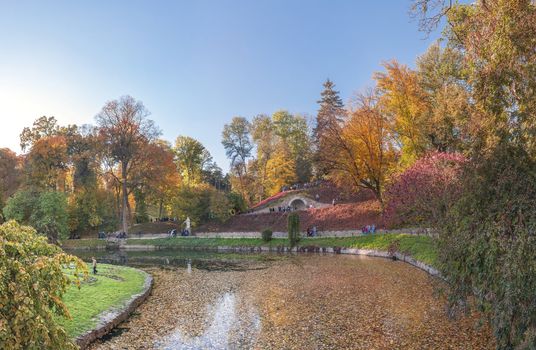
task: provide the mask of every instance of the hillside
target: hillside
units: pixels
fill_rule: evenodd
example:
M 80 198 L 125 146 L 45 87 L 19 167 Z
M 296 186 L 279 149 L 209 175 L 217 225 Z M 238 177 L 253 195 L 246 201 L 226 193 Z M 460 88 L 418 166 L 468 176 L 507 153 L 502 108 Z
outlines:
M 354 230 L 360 230 L 362 226 L 374 224 L 378 227 L 383 227 L 381 220 L 381 211 L 378 202 L 374 200 L 367 200 L 355 203 L 344 203 L 322 208 L 297 211 L 300 217 L 301 229 L 305 231 L 308 227 L 317 226 L 319 231 Z M 232 231 L 237 232 L 244 231 L 260 231 L 267 228 L 277 231 L 286 231 L 288 213 L 265 213 L 241 215 L 234 216 L 230 220 L 223 224 L 212 223 L 204 225 L 195 230 L 199 232 L 221 232 Z
M 357 193 L 348 193 L 329 182 L 324 182 L 317 186 L 313 186 L 295 190 L 282 191 L 252 206 L 250 209 L 256 211 L 271 207 L 277 207 L 291 197 L 300 196 L 314 200 L 320 203 L 329 204 L 335 199 L 337 203 L 352 203 L 361 202 L 374 199 L 374 196 L 372 192 L 367 190 L 362 190 Z
M 304 232 L 308 228 L 317 227 L 318 231 L 360 230 L 363 226 L 375 224 L 377 228 L 383 228 L 380 206 L 370 191 L 361 191 L 356 194 L 347 194 L 331 183 L 324 183 L 319 186 L 308 188 L 281 192 L 253 206 L 253 210 L 260 210 L 260 212 L 233 216 L 224 224 L 212 222 L 193 229 L 194 232 L 242 232 L 261 231 L 268 228 L 274 231 L 286 231 L 288 212 L 267 212 L 267 208 L 271 207 L 276 208 L 296 196 L 312 199 L 318 198 L 318 202 L 325 206 L 311 209 L 296 211 L 300 217 L 301 228 Z M 128 230 L 131 235 L 139 235 L 161 233 L 166 233 L 175 228 L 180 230 L 180 225 L 175 222 L 155 222 L 132 225 Z M 82 238 L 95 238 L 98 233 L 93 232 L 82 235 Z M 336 199 L 336 206 L 331 205 L 333 199 Z

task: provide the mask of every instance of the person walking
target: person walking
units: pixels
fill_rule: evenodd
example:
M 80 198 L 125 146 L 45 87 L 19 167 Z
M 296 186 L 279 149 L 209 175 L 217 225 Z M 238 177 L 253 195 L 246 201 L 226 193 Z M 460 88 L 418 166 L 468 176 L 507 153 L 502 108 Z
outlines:
M 96 257 L 92 257 L 92 258 L 93 274 L 97 274 L 97 262 L 95 258 Z

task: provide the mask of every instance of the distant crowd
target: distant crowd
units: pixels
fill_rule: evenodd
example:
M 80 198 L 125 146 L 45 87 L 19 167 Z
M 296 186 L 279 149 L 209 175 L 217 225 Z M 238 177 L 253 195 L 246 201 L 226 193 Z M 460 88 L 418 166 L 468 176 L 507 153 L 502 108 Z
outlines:
M 311 188 L 318 187 L 325 181 L 323 180 L 317 180 L 317 181 L 306 183 L 298 183 L 291 185 L 286 185 L 281 187 L 280 191 L 283 192 L 294 190 L 308 189 Z
M 151 217 L 150 222 L 177 222 L 177 219 L 175 218 L 163 217 L 161 218 L 152 218 Z
M 98 239 L 105 239 L 112 238 L 125 239 L 127 238 L 127 234 L 124 232 L 119 232 L 107 233 L 100 231 L 102 232 L 98 232 Z
M 286 206 L 281 206 L 277 207 L 277 212 L 289 212 L 298 210 L 298 208 L 296 207 Z M 271 207 L 270 209 L 269 207 L 269 212 L 276 212 L 276 208 L 275 207 Z

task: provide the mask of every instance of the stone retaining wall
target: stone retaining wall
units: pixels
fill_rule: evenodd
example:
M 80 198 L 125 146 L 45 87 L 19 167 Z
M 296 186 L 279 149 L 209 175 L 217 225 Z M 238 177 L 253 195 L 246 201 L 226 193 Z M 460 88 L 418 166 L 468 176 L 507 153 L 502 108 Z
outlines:
M 122 306 L 116 309 L 106 311 L 99 315 L 99 320 L 95 328 L 83 334 L 76 338 L 75 342 L 82 350 L 86 349 L 89 345 L 97 339 L 102 337 L 111 331 L 115 327 L 127 319 L 130 315 L 140 304 L 144 302 L 151 292 L 153 284 L 153 278 L 147 273 L 142 271 L 145 275 L 145 280 L 143 290 L 139 293 L 134 295 Z
M 194 237 L 213 238 L 261 238 L 261 233 L 256 231 L 242 232 L 196 232 Z M 362 235 L 361 230 L 356 229 L 356 230 L 325 231 L 318 232 L 316 237 L 345 237 L 360 236 Z M 396 234 L 400 233 L 415 234 L 433 235 L 433 232 L 429 229 L 415 228 L 405 229 L 385 230 L 383 229 L 377 230 L 375 234 Z M 287 238 L 288 236 L 287 232 L 273 232 L 273 238 Z M 302 236 L 305 236 L 306 232 L 302 232 Z

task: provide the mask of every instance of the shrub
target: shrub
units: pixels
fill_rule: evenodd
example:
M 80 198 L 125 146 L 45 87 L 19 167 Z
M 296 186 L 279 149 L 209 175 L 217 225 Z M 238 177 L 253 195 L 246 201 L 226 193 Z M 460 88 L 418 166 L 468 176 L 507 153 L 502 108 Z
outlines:
M 233 207 L 233 203 L 224 192 L 217 190 L 213 187 L 207 184 L 198 184 L 194 186 L 181 186 L 175 193 L 175 197 L 171 204 L 171 215 L 183 220 L 187 217 L 190 217 L 192 226 L 196 227 L 209 221 L 214 220 L 221 223 L 227 221 L 231 215 L 231 210 Z
M 450 285 L 450 302 L 451 312 L 470 306 L 475 306 L 488 317 L 497 340 L 497 349 L 532 349 L 536 341 L 536 239 L 535 231 L 536 223 L 536 173 L 536 161 L 529 156 L 523 147 L 502 146 L 484 159 L 475 159 L 465 175 L 463 194 L 442 224 L 438 243 L 440 268 Z
M 66 291 L 71 282 L 61 269 L 72 263 L 76 266 L 75 274 L 75 282 L 79 283 L 78 276 L 82 273 L 87 274 L 85 264 L 77 258 L 66 254 L 57 246 L 48 244 L 46 238 L 38 235 L 33 228 L 20 225 L 14 221 L 10 221 L 0 226 L 0 284 L 0 343 L 3 349 L 76 349 L 64 330 L 56 323 L 54 315 L 70 317 L 67 309 L 62 301 L 62 296 Z
M 67 206 L 67 199 L 65 194 L 57 191 L 35 192 L 28 190 L 21 190 L 8 200 L 4 210 L 5 217 L 9 220 L 15 220 L 23 224 L 27 224 L 33 226 L 39 233 L 47 236 L 50 242 L 56 242 L 58 239 L 67 238 L 69 231 L 69 222 Z
M 292 247 L 296 245 L 300 238 L 300 226 L 299 215 L 296 213 L 291 213 L 290 215 L 289 213 L 287 220 L 288 234 L 288 238 Z
M 234 212 L 237 213 L 245 212 L 247 209 L 247 204 L 243 196 L 240 194 L 236 192 L 229 192 L 227 195 L 228 200 L 231 202 L 231 208 L 234 209 Z
M 413 165 L 396 177 L 386 193 L 387 204 L 384 217 L 387 226 L 422 225 L 433 225 L 444 217 L 450 206 L 454 204 L 461 194 L 460 176 L 463 166 L 466 162 L 466 158 L 458 153 L 445 153 L 433 152 L 416 161 Z
M 270 229 L 266 229 L 262 231 L 261 234 L 263 241 L 268 242 L 272 240 L 272 231 Z

